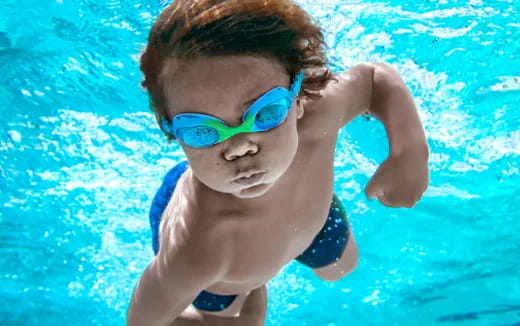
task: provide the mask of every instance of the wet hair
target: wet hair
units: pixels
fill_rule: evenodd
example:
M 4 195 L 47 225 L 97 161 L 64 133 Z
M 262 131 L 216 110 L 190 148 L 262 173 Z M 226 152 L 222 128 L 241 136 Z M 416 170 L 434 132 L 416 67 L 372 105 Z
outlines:
M 166 85 L 169 81 L 163 75 L 166 62 L 174 58 L 189 60 L 199 57 L 207 57 L 231 55 L 244 55 L 261 56 L 277 60 L 287 71 L 292 78 L 300 70 L 305 70 L 305 77 L 299 96 L 314 99 L 320 98 L 319 93 L 334 76 L 326 66 L 327 60 L 324 52 L 326 47 L 321 29 L 306 12 L 290 0 L 175 0 L 172 4 L 165 8 L 150 30 L 147 47 L 141 57 L 140 68 L 144 74 L 142 85 L 149 93 L 150 107 L 158 121 L 163 118 L 172 118 L 167 116 Z M 173 137 L 165 133 L 170 141 Z

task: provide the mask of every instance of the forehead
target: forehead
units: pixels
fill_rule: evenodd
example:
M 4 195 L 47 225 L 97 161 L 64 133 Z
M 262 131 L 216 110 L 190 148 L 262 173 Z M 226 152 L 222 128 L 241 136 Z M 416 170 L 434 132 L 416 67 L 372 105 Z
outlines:
M 235 107 L 277 86 L 287 87 L 289 83 L 289 76 L 284 67 L 276 60 L 263 57 L 241 55 L 237 56 L 207 57 L 192 59 L 182 59 L 174 58 L 167 62 L 162 72 L 167 100 L 169 114 L 173 115 L 183 112 L 192 112 L 211 113 L 210 108 L 217 110 L 220 106 L 225 107 Z

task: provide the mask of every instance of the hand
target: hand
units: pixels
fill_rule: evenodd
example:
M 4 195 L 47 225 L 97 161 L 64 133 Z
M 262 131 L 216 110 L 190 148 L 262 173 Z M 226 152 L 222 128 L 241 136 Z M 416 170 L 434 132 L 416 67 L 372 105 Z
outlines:
M 428 155 L 419 150 L 414 151 L 410 150 L 397 155 L 392 155 L 380 165 L 376 172 L 366 187 L 365 192 L 369 199 L 376 198 L 384 205 L 390 207 L 413 207 L 419 200 L 427 188 L 429 181 Z

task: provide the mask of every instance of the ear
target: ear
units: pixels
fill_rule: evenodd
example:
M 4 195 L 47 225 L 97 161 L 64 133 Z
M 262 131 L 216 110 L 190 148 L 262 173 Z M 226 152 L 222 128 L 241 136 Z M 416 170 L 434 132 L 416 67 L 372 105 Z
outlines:
M 304 102 L 299 98 L 297 98 L 296 101 L 296 113 L 297 119 L 299 119 L 303 117 L 304 113 L 304 108 L 303 104 Z

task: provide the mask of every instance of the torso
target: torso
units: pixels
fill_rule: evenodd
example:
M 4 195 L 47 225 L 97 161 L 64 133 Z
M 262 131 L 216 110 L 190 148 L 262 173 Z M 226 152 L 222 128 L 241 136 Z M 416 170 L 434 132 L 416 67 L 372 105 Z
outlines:
M 337 119 L 325 113 L 342 109 L 334 106 L 341 105 L 343 101 L 332 98 L 338 92 L 330 92 L 320 100 L 306 102 L 304 116 L 298 121 L 299 136 L 299 146 L 292 165 L 267 195 L 271 196 L 273 204 L 260 211 L 247 212 L 245 216 L 232 220 L 226 219 L 226 223 L 233 223 L 222 230 L 229 230 L 230 234 L 221 234 L 222 238 L 233 239 L 231 259 L 226 275 L 218 282 L 205 290 L 217 294 L 240 294 L 245 293 L 266 283 L 276 275 L 283 266 L 302 253 L 311 243 L 326 221 L 333 193 L 333 174 L 334 154 L 338 132 Z M 193 233 L 196 237 L 197 231 L 193 229 Z
M 264 284 L 277 274 L 282 267 L 304 251 L 310 244 L 325 223 L 328 213 L 332 197 L 333 179 L 333 159 L 337 133 L 331 133 L 332 135 L 312 144 L 301 143 L 293 164 L 284 177 L 283 184 L 272 189 L 274 197 L 278 199 L 265 211 L 260 212 L 256 217 L 254 212 L 246 218 L 237 222 L 237 226 L 234 259 L 226 279 L 210 287 L 208 291 L 215 293 L 228 294 L 243 293 Z

